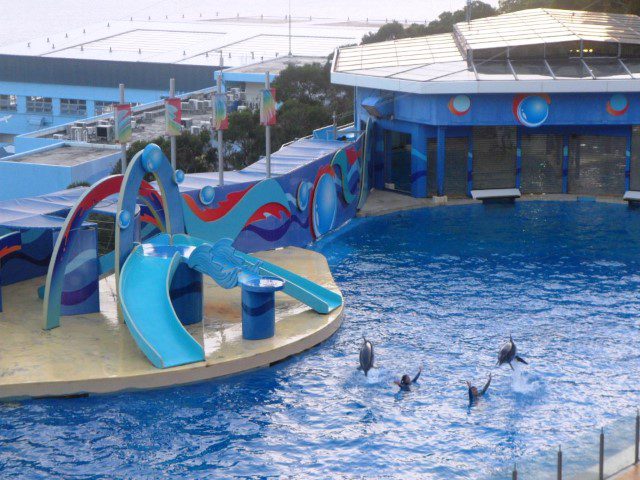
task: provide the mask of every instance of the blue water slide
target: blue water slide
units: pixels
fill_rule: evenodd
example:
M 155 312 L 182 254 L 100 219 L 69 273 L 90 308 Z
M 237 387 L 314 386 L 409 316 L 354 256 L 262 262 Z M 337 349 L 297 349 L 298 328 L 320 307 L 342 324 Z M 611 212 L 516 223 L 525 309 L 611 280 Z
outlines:
M 171 246 L 144 245 L 137 246 L 127 259 L 120 273 L 119 294 L 123 315 L 134 339 L 139 347 L 157 368 L 166 368 L 205 360 L 204 349 L 186 330 L 178 318 L 172 305 L 169 293 L 172 277 L 186 252 Z
M 285 283 L 283 292 L 309 306 L 318 313 L 327 314 L 341 306 L 343 301 L 341 295 L 303 277 L 276 265 L 231 248 L 231 240 L 224 239 L 217 242 L 212 246 L 210 251 L 214 258 L 224 258 L 224 262 L 234 265 L 242 271 L 267 276 L 273 276 L 281 278 Z M 193 236 L 179 234 L 174 236 L 174 244 L 179 245 L 198 246 L 209 245 L 205 241 Z M 194 269 L 196 261 L 191 261 L 191 265 Z M 209 274 L 202 266 L 202 273 Z M 206 262 L 198 262 L 203 266 Z

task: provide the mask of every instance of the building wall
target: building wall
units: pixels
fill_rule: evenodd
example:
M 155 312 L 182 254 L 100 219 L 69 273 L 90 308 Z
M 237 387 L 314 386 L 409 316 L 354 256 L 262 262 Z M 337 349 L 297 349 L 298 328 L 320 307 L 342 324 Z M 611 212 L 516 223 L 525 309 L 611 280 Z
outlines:
M 13 110 L 0 109 L 0 134 L 10 134 L 17 135 L 37 131 L 43 128 L 66 124 L 81 119 L 89 118 L 96 115 L 96 101 L 119 103 L 119 86 L 115 83 L 113 87 L 61 85 L 46 83 L 23 83 L 0 81 L 0 95 L 15 95 L 17 99 L 17 108 Z M 128 103 L 143 104 L 154 102 L 168 95 L 168 81 L 165 89 L 144 89 L 126 88 L 125 99 Z M 82 116 L 65 115 L 61 113 L 61 99 L 77 99 L 86 101 L 86 114 Z M 27 99 L 31 96 L 38 96 L 52 99 L 52 113 L 29 112 L 27 106 Z
M 85 182 L 92 183 L 110 174 L 115 164 L 121 159 L 120 149 L 106 148 L 104 156 L 73 166 L 66 166 L 46 165 L 16 161 L 25 155 L 19 154 L 6 157 L 0 160 L 0 200 L 4 200 L 42 195 L 66 189 L 69 184 L 76 182 Z M 37 150 L 55 149 L 64 146 L 63 141 Z
M 410 173 L 411 195 L 418 197 L 437 195 L 460 195 L 460 185 L 467 181 L 467 195 L 473 189 L 496 188 L 521 188 L 524 193 L 559 193 L 558 188 L 565 193 L 604 195 L 620 195 L 633 184 L 640 184 L 640 162 L 631 162 L 635 142 L 640 141 L 637 134 L 632 138 L 632 126 L 640 123 L 640 94 L 634 93 L 487 95 L 460 96 L 403 94 L 362 88 L 358 88 L 356 94 L 357 116 L 361 126 L 370 118 L 375 122 L 374 184 L 375 188 L 388 188 L 394 185 L 387 180 L 399 176 L 388 172 L 399 165 Z M 410 136 L 406 146 L 406 160 L 399 164 L 393 149 L 403 150 L 389 141 L 389 132 L 401 132 Z M 467 171 L 464 179 L 464 152 L 460 152 L 461 142 L 455 139 L 466 138 L 467 158 Z M 371 116 L 372 106 L 377 115 Z

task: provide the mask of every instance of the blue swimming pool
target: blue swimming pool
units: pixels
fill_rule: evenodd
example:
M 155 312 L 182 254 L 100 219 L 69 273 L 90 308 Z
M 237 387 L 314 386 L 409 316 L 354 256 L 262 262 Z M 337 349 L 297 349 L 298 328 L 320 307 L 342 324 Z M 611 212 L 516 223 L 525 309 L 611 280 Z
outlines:
M 72 399 L 56 399 L 0 404 L 0 472 L 31 479 L 46 476 L 89 478 L 149 478 L 161 476 L 184 478 L 274 477 L 305 478 L 487 478 L 516 461 L 520 464 L 561 443 L 587 448 L 583 435 L 634 411 L 640 400 L 637 384 L 640 373 L 640 213 L 617 204 L 525 202 L 510 206 L 450 206 L 396 214 L 353 222 L 315 247 L 327 256 L 347 303 L 344 326 L 324 344 L 270 368 L 198 385 L 155 391 Z M 529 364 L 514 375 L 507 367 L 495 368 L 497 350 L 511 333 Z M 378 367 L 366 378 L 357 371 L 358 351 L 363 335 L 375 343 Z M 482 384 L 490 371 L 495 376 L 487 397 L 472 409 L 468 407 L 465 379 Z M 421 364 L 425 367 L 418 388 L 400 395 L 392 381 L 403 373 L 413 374 Z

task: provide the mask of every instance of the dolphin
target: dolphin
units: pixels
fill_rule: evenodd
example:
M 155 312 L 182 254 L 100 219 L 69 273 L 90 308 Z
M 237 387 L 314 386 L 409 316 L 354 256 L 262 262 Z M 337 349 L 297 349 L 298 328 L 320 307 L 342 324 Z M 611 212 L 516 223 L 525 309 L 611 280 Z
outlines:
M 364 342 L 360 350 L 359 357 L 360 365 L 359 369 L 363 370 L 366 376 L 368 376 L 368 371 L 373 368 L 374 358 L 374 352 L 372 343 L 365 338 L 362 338 Z
M 512 362 L 515 360 L 524 364 L 528 364 L 524 359 L 517 355 L 517 348 L 513 340 L 511 334 L 509 342 L 504 344 L 500 350 L 498 359 L 497 366 L 499 366 L 505 363 L 509 364 L 512 370 L 513 370 Z

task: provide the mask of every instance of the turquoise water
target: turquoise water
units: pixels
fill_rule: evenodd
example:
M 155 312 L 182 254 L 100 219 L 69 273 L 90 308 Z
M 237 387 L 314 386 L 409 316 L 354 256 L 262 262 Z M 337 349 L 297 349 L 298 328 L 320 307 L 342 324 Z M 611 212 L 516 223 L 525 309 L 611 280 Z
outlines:
M 533 478 L 541 478 L 531 471 L 540 456 L 561 443 L 570 469 L 579 470 L 575 458 L 596 447 L 597 429 L 624 415 L 633 415 L 639 402 L 640 213 L 619 205 L 541 202 L 489 207 L 477 205 L 427 209 L 354 222 L 315 247 L 326 255 L 347 302 L 343 327 L 324 344 L 272 367 L 221 380 L 172 389 L 86 398 L 42 400 L 0 406 L 0 471 L 9 477 L 124 478 L 183 478 L 284 477 L 295 478 L 506 478 L 504 470 L 515 462 Z M 511 333 L 523 357 L 531 363 L 513 374 L 508 367 L 495 368 L 498 349 Z M 375 344 L 378 367 L 366 378 L 357 370 L 358 352 L 363 334 Z M 490 371 L 495 376 L 487 397 L 469 409 L 465 380 L 481 385 Z M 403 373 L 413 374 L 421 364 L 425 367 L 417 388 L 402 394 L 391 382 Z

